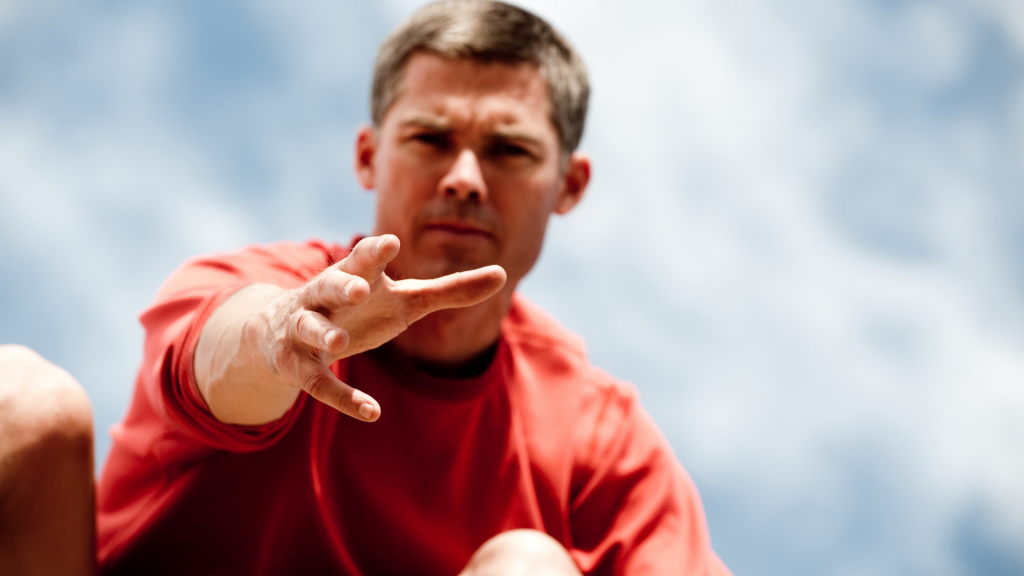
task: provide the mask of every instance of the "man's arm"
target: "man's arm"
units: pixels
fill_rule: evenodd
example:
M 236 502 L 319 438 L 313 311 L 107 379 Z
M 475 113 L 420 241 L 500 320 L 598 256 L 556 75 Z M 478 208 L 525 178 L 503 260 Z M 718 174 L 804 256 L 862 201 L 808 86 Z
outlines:
M 503 287 L 506 278 L 503 268 L 491 266 L 430 280 L 392 280 L 383 273 L 386 265 L 399 253 L 399 240 L 393 234 L 362 239 L 345 259 L 330 267 L 301 287 L 290 291 L 270 284 L 253 284 L 238 291 L 217 308 L 203 327 L 194 354 L 194 373 L 198 388 L 215 418 L 229 424 L 254 425 L 275 421 L 285 414 L 302 391 L 344 413 L 363 421 L 375 421 L 382 410 L 374 399 L 338 380 L 328 367 L 334 361 L 376 347 L 392 339 L 417 320 L 438 309 L 471 306 L 491 297 Z

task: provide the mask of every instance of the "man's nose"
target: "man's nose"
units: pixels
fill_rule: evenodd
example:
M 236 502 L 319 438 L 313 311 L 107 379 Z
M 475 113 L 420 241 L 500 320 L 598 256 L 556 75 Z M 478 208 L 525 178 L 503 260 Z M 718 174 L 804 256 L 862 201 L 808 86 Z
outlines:
M 448 172 L 439 183 L 439 191 L 443 196 L 453 198 L 461 201 L 472 200 L 483 202 L 487 199 L 488 191 L 477 156 L 471 149 L 464 149 L 459 154 Z

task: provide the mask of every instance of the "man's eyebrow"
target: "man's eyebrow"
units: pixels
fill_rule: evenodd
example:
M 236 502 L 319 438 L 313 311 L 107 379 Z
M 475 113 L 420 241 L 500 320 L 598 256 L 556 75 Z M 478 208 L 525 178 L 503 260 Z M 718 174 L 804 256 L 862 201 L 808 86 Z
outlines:
M 497 126 L 487 135 L 491 140 L 518 141 L 534 146 L 543 147 L 543 140 L 530 132 L 513 128 Z M 455 130 L 446 119 L 432 116 L 414 116 L 400 122 L 401 127 L 421 128 L 437 132 L 450 133 Z
M 541 139 L 528 132 L 519 130 L 498 127 L 491 132 L 491 138 L 499 140 L 512 140 L 525 142 L 534 146 L 543 147 L 543 143 Z
M 418 127 L 440 132 L 451 132 L 453 129 L 448 122 L 440 118 L 424 116 L 408 118 L 400 123 L 404 127 Z

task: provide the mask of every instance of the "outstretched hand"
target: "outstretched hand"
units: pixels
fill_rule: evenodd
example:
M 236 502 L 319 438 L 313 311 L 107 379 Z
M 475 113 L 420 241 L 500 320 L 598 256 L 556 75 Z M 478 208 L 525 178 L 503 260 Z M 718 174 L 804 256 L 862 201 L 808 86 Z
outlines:
M 374 399 L 339 380 L 327 367 L 336 360 L 377 347 L 392 339 L 417 320 L 437 310 L 470 306 L 485 300 L 499 291 L 505 284 L 506 276 L 502 267 L 494 265 L 429 280 L 393 280 L 384 274 L 385 266 L 399 253 L 399 239 L 391 234 L 362 239 L 347 257 L 328 268 L 301 288 L 284 292 L 263 310 L 262 354 L 271 372 L 286 383 L 303 390 L 318 400 L 360 420 L 373 421 L 380 417 L 380 407 Z

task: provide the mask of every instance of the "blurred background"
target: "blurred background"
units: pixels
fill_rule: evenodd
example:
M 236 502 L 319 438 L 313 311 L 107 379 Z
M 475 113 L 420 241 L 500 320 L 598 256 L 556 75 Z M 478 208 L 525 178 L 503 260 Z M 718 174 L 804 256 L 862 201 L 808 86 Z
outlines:
M 1016 0 L 687 0 L 681 1 L 567 0 L 523 3 L 562 30 L 588 61 L 594 90 L 584 145 L 596 162 L 592 189 L 576 213 L 553 221 L 544 255 L 521 289 L 588 341 L 593 362 L 634 383 L 703 494 L 715 548 L 737 575 L 1024 575 L 1024 4 Z M 96 414 L 98 465 L 110 447 L 106 429 L 122 416 L 130 397 L 143 336 L 136 319 L 165 277 L 188 256 L 281 239 L 346 239 L 372 228 L 372 196 L 358 187 L 350 169 L 354 130 L 367 120 L 371 63 L 378 43 L 419 1 L 289 0 L 150 1 L 0 0 L 0 342 L 26 343 L 76 376 L 90 392 Z

